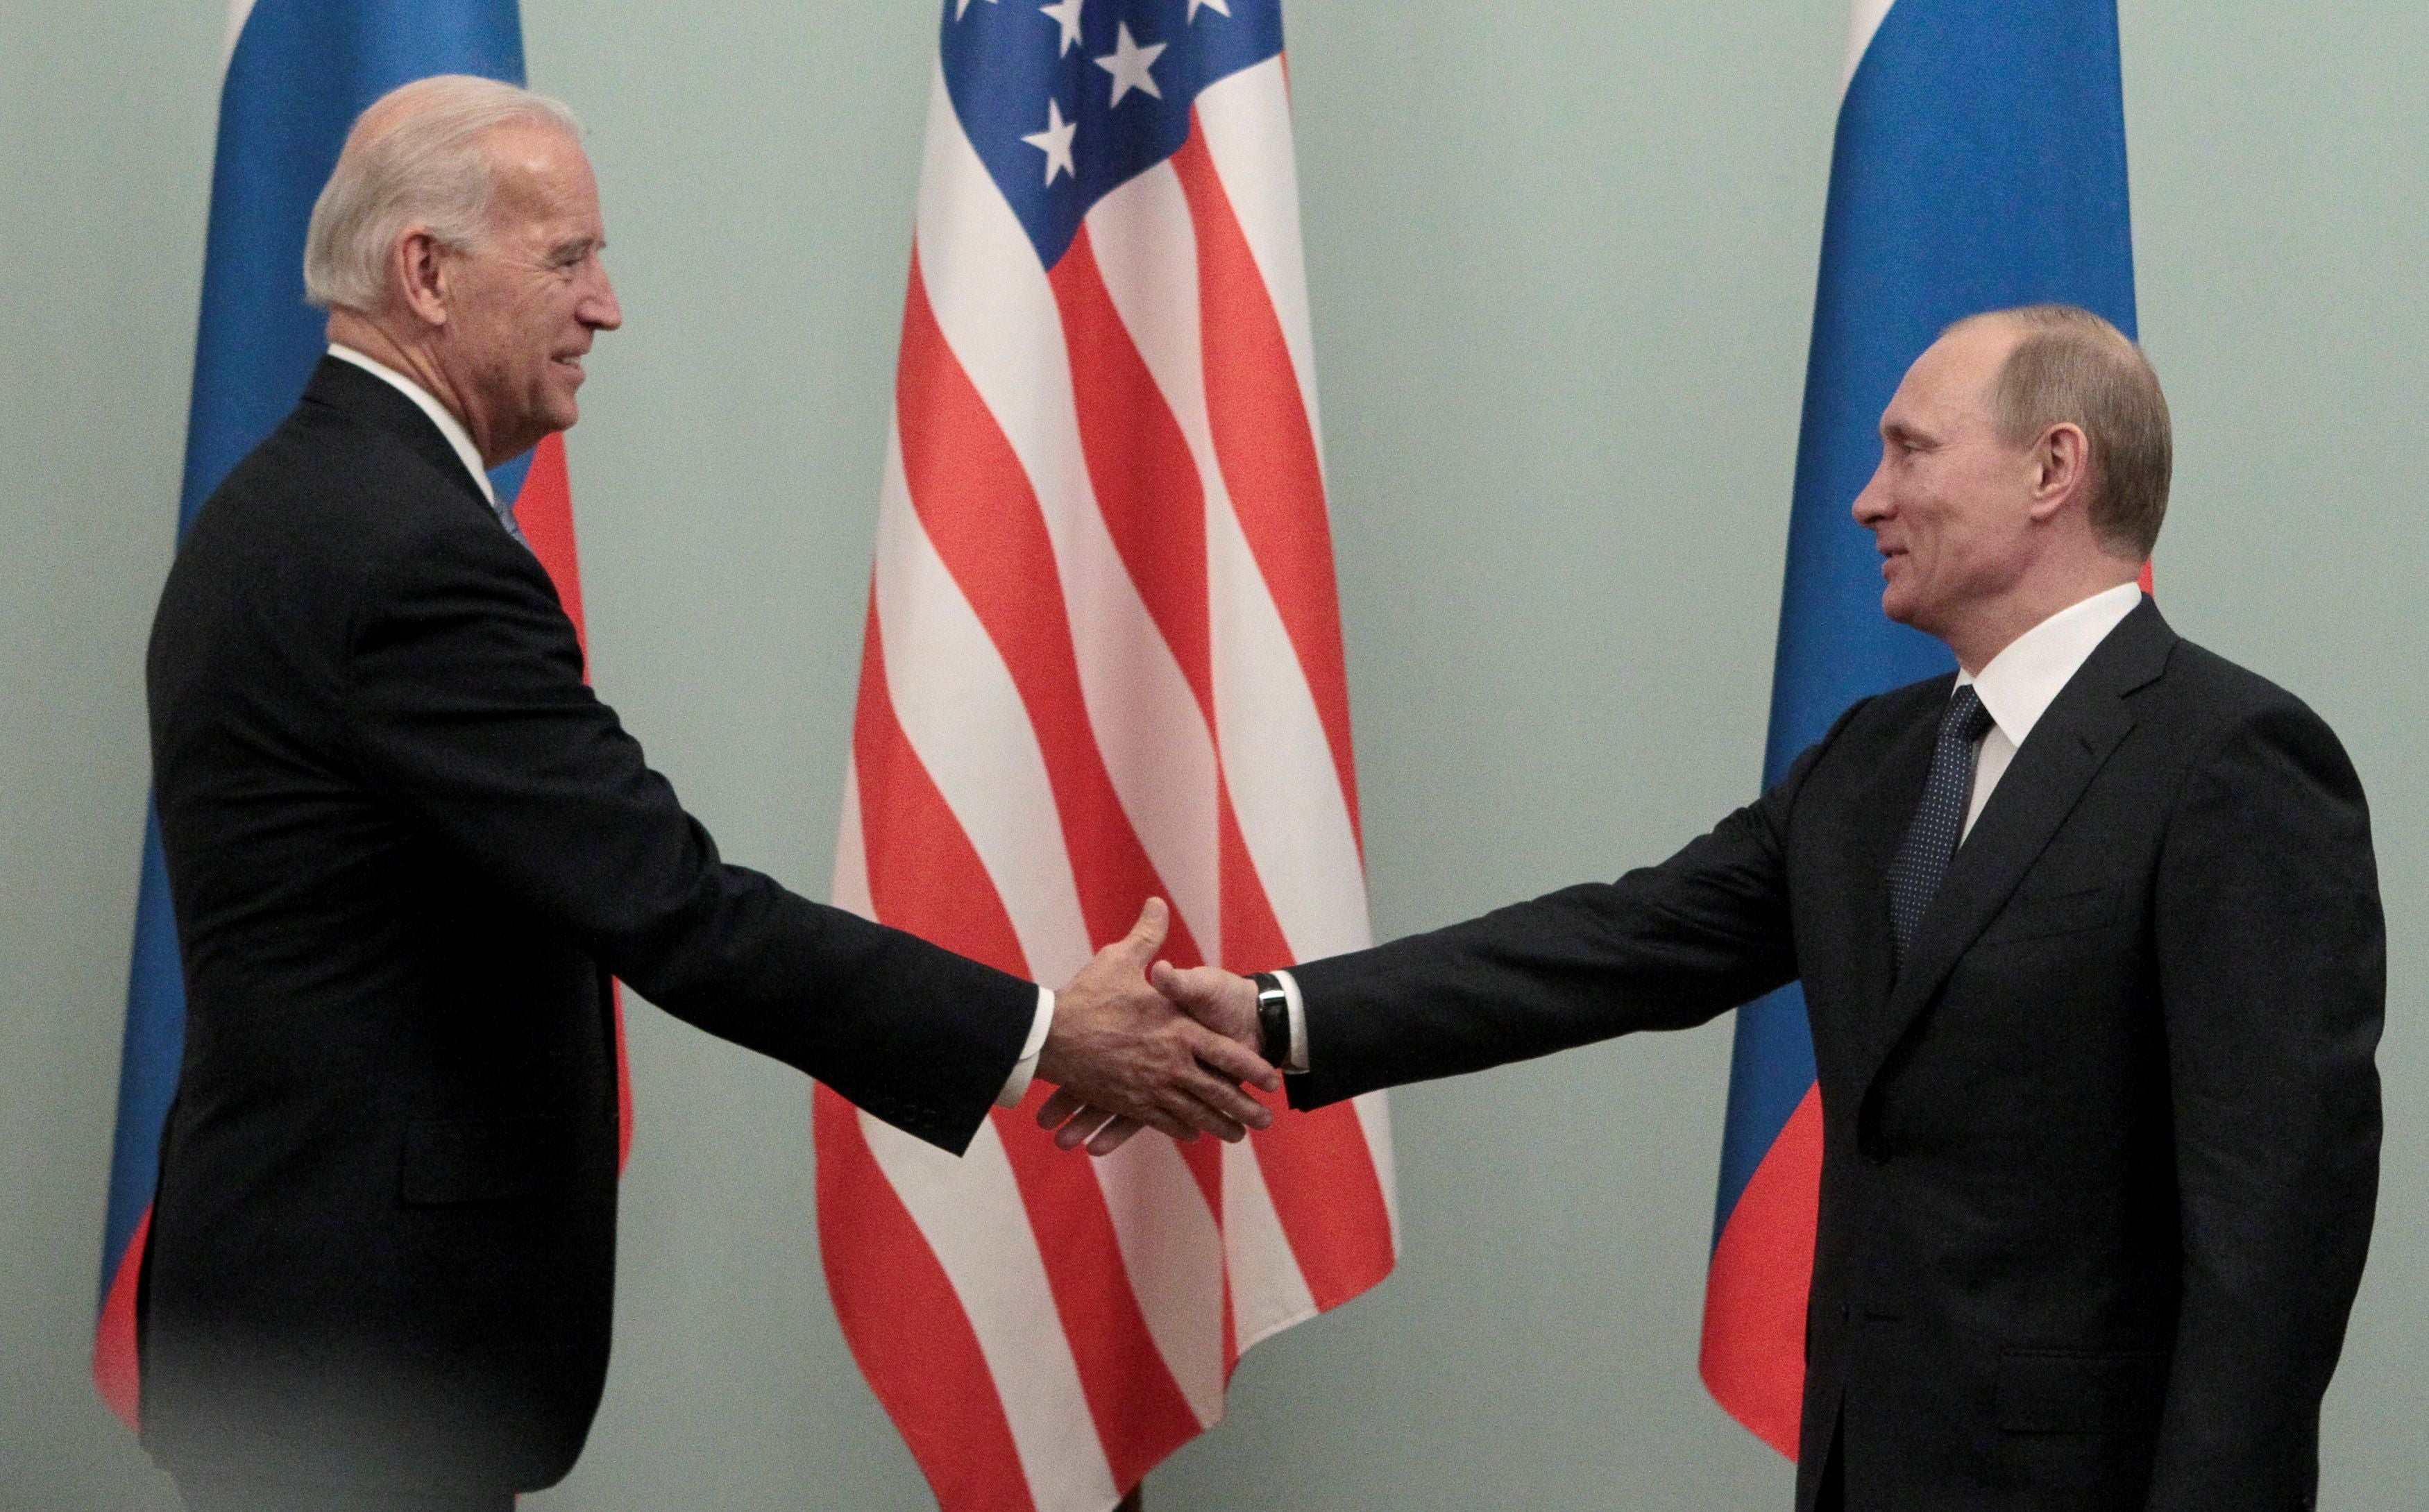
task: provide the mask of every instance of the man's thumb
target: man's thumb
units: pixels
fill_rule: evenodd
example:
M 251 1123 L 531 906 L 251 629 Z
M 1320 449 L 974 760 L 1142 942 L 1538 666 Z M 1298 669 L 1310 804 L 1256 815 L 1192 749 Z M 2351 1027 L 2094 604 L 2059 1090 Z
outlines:
M 1150 984 L 1163 995 L 1176 1004 L 1184 1006 L 1198 994 L 1193 990 L 1190 974 L 1173 966 L 1168 961 L 1156 961 L 1148 973 Z
M 1125 953 L 1136 960 L 1142 974 L 1165 942 L 1169 928 L 1169 909 L 1161 897 L 1150 896 L 1146 901 L 1136 924 L 1123 943 Z

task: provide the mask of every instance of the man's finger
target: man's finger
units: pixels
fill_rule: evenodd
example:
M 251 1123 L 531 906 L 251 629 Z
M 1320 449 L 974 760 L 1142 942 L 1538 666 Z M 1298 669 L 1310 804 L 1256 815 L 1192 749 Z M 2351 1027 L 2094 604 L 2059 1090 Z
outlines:
M 1165 961 L 1157 961 L 1149 974 L 1150 984 L 1163 995 L 1179 1007 L 1191 1013 L 1218 998 L 1227 974 L 1211 967 L 1175 968 Z
M 1193 1072 L 1188 1079 L 1166 1087 L 1158 1097 L 1158 1106 L 1165 1111 L 1191 1127 L 1234 1143 L 1246 1136 L 1248 1129 L 1240 1121 L 1222 1111 L 1215 1102 L 1200 1093 L 1204 1089 L 1214 1084 L 1211 1077 Z
M 1227 1036 L 1191 1022 L 1186 1042 L 1198 1060 L 1235 1083 L 1250 1083 L 1270 1093 L 1282 1091 L 1282 1076 L 1259 1056 Z
M 1110 1125 L 1134 1123 L 1155 1129 L 1182 1143 L 1196 1141 L 1199 1130 L 1197 1121 L 1182 1116 L 1175 1105 L 1189 1103 L 1189 1098 L 1175 1095 L 1171 1088 L 1152 1095 L 1154 1099 L 1138 1102 L 1131 1114 L 1116 1114 L 1095 1103 L 1084 1107 L 1054 1134 L 1058 1148 L 1068 1150 L 1075 1147 Z
M 1232 1084 L 1214 1075 L 1199 1072 L 1184 1083 L 1183 1090 L 1220 1117 L 1248 1130 L 1262 1129 L 1270 1126 L 1273 1117 L 1271 1109 Z
M 1134 1120 L 1117 1117 L 1110 1121 L 1088 1142 L 1087 1150 L 1092 1157 L 1103 1158 L 1115 1152 L 1143 1126 Z
M 1181 1143 L 1195 1142 L 1200 1130 L 1191 1122 L 1177 1116 L 1163 1108 L 1149 1108 L 1140 1115 L 1141 1122 Z
M 1075 1115 L 1055 1130 L 1056 1148 L 1067 1151 L 1085 1142 L 1108 1125 L 1120 1120 L 1097 1108 L 1082 1106 Z
M 1191 1121 L 1205 1132 L 1227 1143 L 1237 1144 L 1246 1140 L 1251 1132 L 1249 1128 L 1224 1115 L 1204 1101 L 1190 1096 Z
M 1059 1088 L 1040 1106 L 1035 1119 L 1041 1127 L 1049 1129 L 1059 1129 L 1075 1115 L 1085 1110 L 1086 1107 L 1084 1100 L 1067 1090 Z

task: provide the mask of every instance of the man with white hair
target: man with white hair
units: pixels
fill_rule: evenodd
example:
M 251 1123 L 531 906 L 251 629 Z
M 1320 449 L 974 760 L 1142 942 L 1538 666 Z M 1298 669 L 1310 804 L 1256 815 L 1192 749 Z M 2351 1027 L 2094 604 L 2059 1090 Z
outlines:
M 797 1066 L 898 1127 L 956 1153 L 1037 1076 L 1178 1137 L 1238 1137 L 1270 1118 L 1236 1083 L 1280 1084 L 1258 1058 L 1173 1011 L 1144 980 L 1166 917 L 1159 901 L 1057 994 L 799 896 L 728 863 L 586 682 L 575 631 L 485 471 L 576 422 L 585 355 L 620 320 L 592 173 L 563 106 L 499 82 L 453 75 L 408 84 L 374 104 L 354 126 L 307 232 L 306 289 L 328 309 L 330 347 L 297 408 L 202 508 L 165 586 L 149 649 L 148 682 L 158 808 L 188 987 L 187 1043 L 139 1293 L 144 1441 L 195 1509 L 493 1509 L 562 1477 L 578 1454 L 603 1384 L 611 1310 L 619 1101 L 610 976 L 694 1025 Z

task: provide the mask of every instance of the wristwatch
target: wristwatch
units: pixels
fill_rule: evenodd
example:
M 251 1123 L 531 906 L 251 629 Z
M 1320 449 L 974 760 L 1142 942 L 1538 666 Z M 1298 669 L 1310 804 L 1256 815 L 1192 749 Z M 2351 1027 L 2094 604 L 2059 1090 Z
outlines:
M 1279 978 L 1270 972 L 1259 972 L 1250 978 L 1257 991 L 1257 1016 L 1261 1055 L 1270 1065 L 1285 1069 L 1291 1058 L 1292 1039 L 1287 993 Z

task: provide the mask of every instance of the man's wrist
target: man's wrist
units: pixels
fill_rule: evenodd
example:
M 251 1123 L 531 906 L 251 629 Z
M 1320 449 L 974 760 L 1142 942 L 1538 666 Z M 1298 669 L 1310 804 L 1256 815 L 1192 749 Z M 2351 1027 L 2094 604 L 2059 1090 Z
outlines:
M 1281 983 L 1288 1000 L 1289 1037 L 1285 1051 L 1286 1060 L 1271 1062 L 1286 1074 L 1303 1074 L 1310 1070 L 1307 1026 L 1303 995 L 1293 973 L 1285 969 L 1277 969 L 1274 974 Z
M 1035 1076 L 1054 1017 L 1056 995 L 1051 990 L 1040 985 L 1031 1026 L 1020 1053 L 997 1097 L 996 1106 L 1008 1109 L 1017 1107 Z
M 1256 973 L 1250 979 L 1257 994 L 1257 1019 L 1260 1054 L 1272 1065 L 1289 1075 L 1307 1071 L 1302 1010 L 1295 983 L 1286 972 Z
M 1259 1054 L 1270 1064 L 1280 1066 L 1287 1061 L 1290 1041 L 1287 994 L 1277 977 L 1270 972 L 1258 972 L 1249 978 L 1256 994 L 1256 1016 Z

